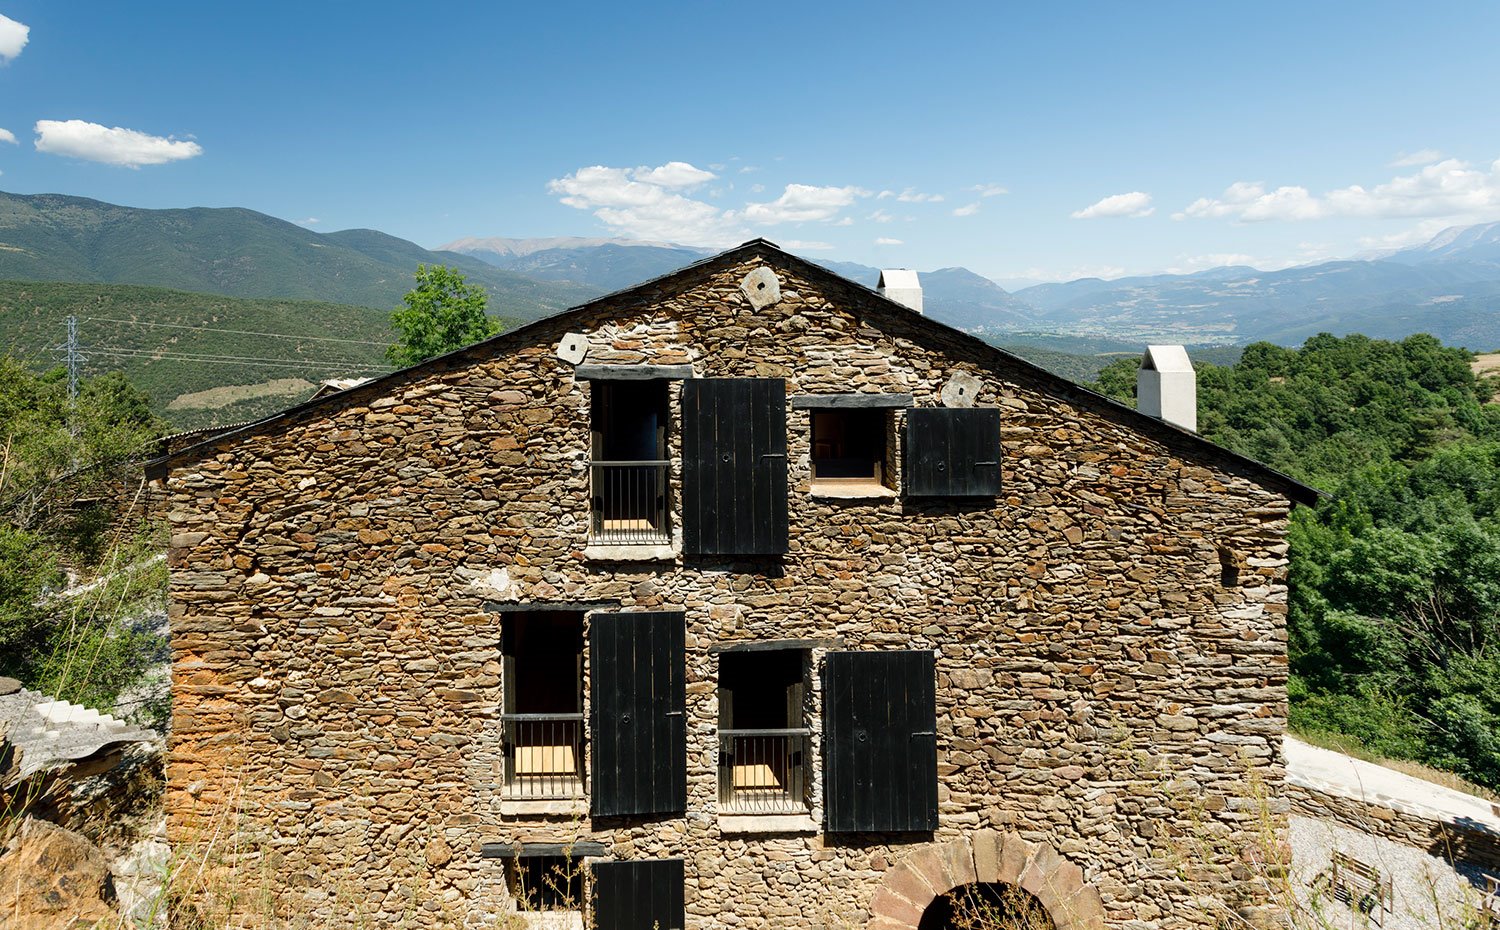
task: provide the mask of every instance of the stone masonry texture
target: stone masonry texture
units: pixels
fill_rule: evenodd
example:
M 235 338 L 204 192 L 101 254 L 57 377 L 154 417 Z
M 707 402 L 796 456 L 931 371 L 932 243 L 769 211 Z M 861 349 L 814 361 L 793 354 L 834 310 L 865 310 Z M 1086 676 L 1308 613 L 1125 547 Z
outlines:
M 173 841 L 188 849 L 228 823 L 235 847 L 212 864 L 259 883 L 254 905 L 312 926 L 378 926 L 489 925 L 511 909 L 500 860 L 481 858 L 481 843 L 601 841 L 613 859 L 684 858 L 688 929 L 894 926 L 871 905 L 889 870 L 914 857 L 996 835 L 1015 836 L 1082 880 L 1110 928 L 1211 926 L 1212 903 L 1253 910 L 1257 890 L 1244 868 L 1267 817 L 1283 831 L 1287 490 L 1264 472 L 1138 417 L 768 247 L 744 249 L 292 414 L 284 421 L 219 438 L 169 472 L 174 713 L 166 798 Z M 590 386 L 553 353 L 568 332 L 589 337 L 588 363 L 692 364 L 696 377 L 784 377 L 789 393 L 901 392 L 930 407 L 956 372 L 979 380 L 978 404 L 1002 410 L 1003 490 L 997 500 L 829 500 L 810 495 L 810 411 L 787 408 L 790 551 L 780 558 L 598 562 L 584 558 L 589 526 Z M 726 835 L 716 809 L 717 644 L 792 638 L 836 642 L 845 650 L 922 649 L 936 653 L 940 827 L 932 836 Z M 684 610 L 687 624 L 688 808 L 686 816 L 600 821 L 502 813 L 500 615 L 486 605 L 536 601 L 616 601 L 622 610 Z M 760 266 L 777 274 L 781 299 L 755 310 L 739 283 Z M 680 539 L 680 445 L 675 421 L 667 435 L 673 475 L 672 524 Z M 821 820 L 820 749 L 813 739 L 812 817 Z M 822 702 L 815 668 L 806 704 L 814 729 Z M 1227 587 L 1224 558 L 1241 569 Z

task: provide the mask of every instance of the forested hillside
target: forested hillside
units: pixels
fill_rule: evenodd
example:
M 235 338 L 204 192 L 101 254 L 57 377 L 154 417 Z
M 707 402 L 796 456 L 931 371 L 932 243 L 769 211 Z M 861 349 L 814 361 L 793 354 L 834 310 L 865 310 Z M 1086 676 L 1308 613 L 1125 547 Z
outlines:
M 1332 492 L 1318 508 L 1295 511 L 1291 533 L 1291 725 L 1302 732 L 1350 737 L 1371 752 L 1446 768 L 1489 788 L 1500 788 L 1500 407 L 1489 403 L 1496 386 L 1472 374 L 1470 354 L 1420 334 L 1398 342 L 1319 335 L 1296 350 L 1255 343 L 1233 367 L 1199 365 L 1199 423 L 1204 436 Z M 1131 403 L 1138 359 L 1126 359 L 1105 368 L 1095 387 Z

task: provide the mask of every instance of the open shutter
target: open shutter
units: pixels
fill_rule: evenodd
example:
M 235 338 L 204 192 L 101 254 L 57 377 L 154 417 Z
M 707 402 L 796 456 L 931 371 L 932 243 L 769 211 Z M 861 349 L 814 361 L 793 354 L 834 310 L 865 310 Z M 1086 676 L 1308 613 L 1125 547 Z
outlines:
M 593 921 L 591 925 L 594 930 L 681 930 L 685 923 L 684 895 L 684 861 L 679 859 L 599 862 L 592 865 L 593 905 Z
M 906 496 L 982 497 L 1000 494 L 1000 411 L 996 408 L 912 408 L 905 411 L 903 490 Z
M 593 613 L 590 620 L 591 718 L 591 789 L 593 817 L 680 813 L 686 810 L 686 762 L 684 614 L 680 612 L 640 612 L 632 613 Z
M 885 651 L 877 652 L 834 652 L 827 654 L 824 670 L 824 777 L 825 829 L 829 832 L 901 832 L 934 830 L 938 827 L 934 657 L 930 651 Z
M 700 555 L 779 555 L 787 550 L 788 519 L 785 402 L 785 382 L 780 379 L 695 379 L 683 381 L 682 396 L 684 553 Z

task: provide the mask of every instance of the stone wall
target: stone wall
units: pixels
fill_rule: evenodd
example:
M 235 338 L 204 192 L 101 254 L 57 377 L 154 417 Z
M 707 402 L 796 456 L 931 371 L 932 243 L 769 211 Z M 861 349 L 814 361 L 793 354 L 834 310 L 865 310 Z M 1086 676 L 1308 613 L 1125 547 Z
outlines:
M 1470 863 L 1489 869 L 1500 869 L 1500 836 L 1485 824 L 1445 818 L 1386 800 L 1380 802 L 1356 799 L 1295 780 L 1288 780 L 1286 794 L 1293 812 L 1311 817 L 1334 820 L 1364 832 L 1421 850 L 1449 862 Z
M 480 858 L 481 842 L 602 841 L 616 858 L 683 857 L 689 928 L 863 926 L 884 872 L 912 851 L 910 837 L 722 834 L 716 808 L 716 644 L 753 639 L 838 638 L 847 649 L 928 648 L 937 654 L 941 828 L 929 839 L 943 844 L 989 828 L 1057 849 L 1097 888 L 1110 927 L 1206 926 L 1205 893 L 1236 904 L 1249 886 L 1223 880 L 1262 816 L 1244 786 L 1248 765 L 1279 795 L 1285 707 L 1286 497 L 1243 465 L 1059 384 L 1036 370 L 771 253 L 715 263 L 516 332 L 464 355 L 346 393 L 253 437 L 233 439 L 171 473 L 174 722 L 167 805 L 177 842 L 202 841 L 232 808 L 242 851 L 272 890 L 263 906 L 329 923 L 358 911 L 389 925 L 451 916 L 477 925 L 509 908 L 498 861 Z M 931 406 L 955 371 L 981 380 L 979 404 L 1003 409 L 1003 494 L 997 501 L 839 501 L 809 494 L 809 412 L 789 409 L 790 553 L 779 559 L 604 563 L 586 560 L 590 389 L 553 350 L 569 331 L 588 335 L 588 361 L 694 365 L 696 377 L 785 377 L 789 392 L 902 391 Z M 592 824 L 586 817 L 521 818 L 502 814 L 497 730 L 502 691 L 498 602 L 578 600 L 687 612 L 688 810 L 686 817 Z M 755 311 L 738 287 L 746 272 L 764 263 L 780 275 L 781 301 Z M 1212 836 L 1210 861 L 1183 875 L 1171 833 Z M 1221 549 L 1240 567 L 1237 586 L 1223 586 Z

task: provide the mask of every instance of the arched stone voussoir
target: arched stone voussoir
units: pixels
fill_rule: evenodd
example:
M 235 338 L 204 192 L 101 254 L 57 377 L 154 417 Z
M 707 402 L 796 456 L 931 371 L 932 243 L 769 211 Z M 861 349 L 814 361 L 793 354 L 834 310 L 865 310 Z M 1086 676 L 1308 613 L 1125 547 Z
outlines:
M 915 929 L 923 912 L 940 896 L 964 885 L 976 882 L 1013 884 L 1032 894 L 1047 912 L 1057 930 L 1104 930 L 1104 912 L 1099 891 L 1085 882 L 1082 869 L 1058 853 L 1050 844 L 1029 841 L 1017 834 L 992 830 L 979 830 L 969 836 L 945 843 L 930 843 L 913 850 L 890 871 L 872 899 L 870 919 L 864 930 L 893 930 L 897 927 Z

